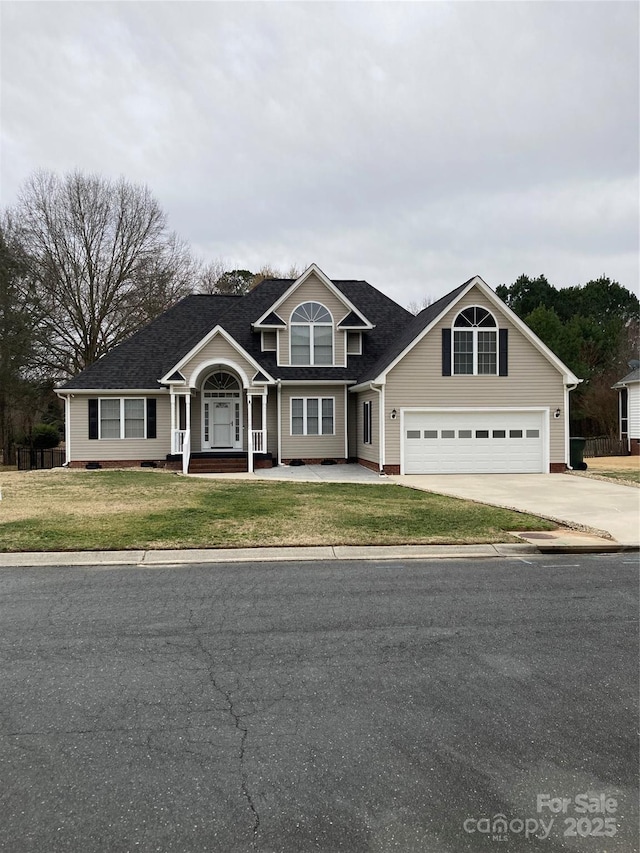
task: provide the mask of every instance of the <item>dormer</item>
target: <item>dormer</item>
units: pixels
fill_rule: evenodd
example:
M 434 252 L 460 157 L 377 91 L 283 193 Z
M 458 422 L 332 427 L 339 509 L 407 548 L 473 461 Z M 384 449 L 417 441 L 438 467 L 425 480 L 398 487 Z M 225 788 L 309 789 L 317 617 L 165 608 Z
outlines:
M 262 351 L 268 351 L 272 347 L 276 349 L 278 366 L 317 367 L 345 367 L 347 363 L 347 350 L 352 354 L 361 354 L 361 332 L 375 327 L 314 263 L 309 267 L 253 325 L 254 331 L 262 331 Z

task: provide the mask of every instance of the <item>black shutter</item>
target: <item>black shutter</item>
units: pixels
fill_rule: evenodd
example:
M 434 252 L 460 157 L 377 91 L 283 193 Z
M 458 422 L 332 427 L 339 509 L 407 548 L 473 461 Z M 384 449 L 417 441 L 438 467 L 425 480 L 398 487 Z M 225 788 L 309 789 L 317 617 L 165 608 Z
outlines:
M 442 376 L 451 376 L 451 329 L 442 329 Z
M 508 329 L 499 329 L 499 376 L 508 376 Z
M 147 422 L 147 433 L 146 437 L 149 439 L 154 439 L 157 437 L 156 416 L 156 398 L 149 398 L 146 400 Z
M 88 399 L 88 439 L 98 439 L 98 399 Z

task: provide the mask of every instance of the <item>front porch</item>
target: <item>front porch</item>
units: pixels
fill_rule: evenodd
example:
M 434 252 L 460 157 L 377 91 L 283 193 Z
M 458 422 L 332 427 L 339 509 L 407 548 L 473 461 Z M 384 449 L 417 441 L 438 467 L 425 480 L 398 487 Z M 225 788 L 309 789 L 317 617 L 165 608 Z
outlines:
M 184 380 L 170 383 L 171 451 L 167 456 L 167 464 L 186 473 L 252 472 L 256 468 L 272 467 L 273 457 L 267 446 L 267 406 L 268 392 L 266 387 L 252 387 L 243 371 L 218 362 L 201 367 L 192 384 L 185 387 Z
M 204 452 L 190 453 L 186 473 L 190 474 L 209 473 L 249 473 L 249 455 L 247 451 L 213 452 Z M 273 467 L 274 461 L 271 453 L 254 452 L 252 456 L 253 470 L 259 470 Z M 167 454 L 167 467 L 173 470 L 184 470 L 183 464 L 184 458 L 182 452 Z

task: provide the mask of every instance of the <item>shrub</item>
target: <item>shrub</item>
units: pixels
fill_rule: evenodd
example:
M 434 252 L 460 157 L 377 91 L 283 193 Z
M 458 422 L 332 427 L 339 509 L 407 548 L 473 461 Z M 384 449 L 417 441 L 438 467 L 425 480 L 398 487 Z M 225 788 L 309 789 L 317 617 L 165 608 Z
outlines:
M 31 434 L 31 439 L 30 443 L 32 447 L 39 449 L 46 449 L 58 447 L 59 442 L 59 436 L 58 429 L 50 424 L 41 423 L 34 425 Z

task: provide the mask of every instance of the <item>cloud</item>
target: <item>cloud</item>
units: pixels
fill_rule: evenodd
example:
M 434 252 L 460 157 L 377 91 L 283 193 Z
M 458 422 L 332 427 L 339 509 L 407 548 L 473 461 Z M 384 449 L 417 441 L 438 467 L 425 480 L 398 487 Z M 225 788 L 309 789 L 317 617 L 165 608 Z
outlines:
M 0 172 L 3 203 L 11 203 L 21 182 L 36 166 L 62 171 L 78 168 L 147 183 L 170 215 L 171 224 L 205 256 L 233 258 L 239 267 L 317 261 L 330 275 L 365 277 L 405 302 L 428 293 L 436 297 L 478 271 L 493 285 L 529 271 L 566 285 L 606 272 L 631 288 L 637 287 L 638 7 L 628 3 L 81 3 L 2 3 L 2 158 Z

